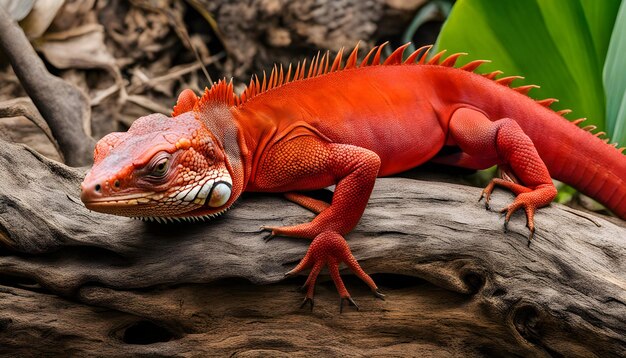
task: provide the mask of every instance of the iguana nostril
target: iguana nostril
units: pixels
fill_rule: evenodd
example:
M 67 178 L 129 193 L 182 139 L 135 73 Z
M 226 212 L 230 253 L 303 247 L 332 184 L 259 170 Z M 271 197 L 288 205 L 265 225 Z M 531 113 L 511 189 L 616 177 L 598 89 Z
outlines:
M 118 188 L 120 187 L 120 182 L 119 180 L 115 180 L 114 185 L 117 189 Z
M 96 184 L 94 188 L 96 192 L 100 192 L 101 188 L 101 185 L 100 184 Z

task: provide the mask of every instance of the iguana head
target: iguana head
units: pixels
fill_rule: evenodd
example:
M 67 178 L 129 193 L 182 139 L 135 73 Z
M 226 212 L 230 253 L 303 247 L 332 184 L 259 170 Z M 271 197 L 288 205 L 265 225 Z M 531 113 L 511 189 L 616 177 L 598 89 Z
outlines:
M 189 108 L 181 108 L 181 99 L 171 118 L 161 114 L 153 114 L 137 119 L 127 132 L 110 133 L 97 143 L 94 155 L 94 164 L 81 185 L 81 199 L 87 208 L 95 211 L 118 215 L 143 218 L 164 218 L 168 219 L 212 217 L 222 213 L 234 202 L 241 192 L 241 185 L 233 185 L 233 177 L 239 174 L 234 166 L 240 165 L 229 160 L 227 151 L 223 146 L 222 139 L 210 130 L 206 123 L 199 119 L 197 113 Z M 225 108 L 213 111 L 214 115 L 229 116 L 230 112 Z M 184 107 L 191 107 L 195 102 L 195 94 L 192 102 Z

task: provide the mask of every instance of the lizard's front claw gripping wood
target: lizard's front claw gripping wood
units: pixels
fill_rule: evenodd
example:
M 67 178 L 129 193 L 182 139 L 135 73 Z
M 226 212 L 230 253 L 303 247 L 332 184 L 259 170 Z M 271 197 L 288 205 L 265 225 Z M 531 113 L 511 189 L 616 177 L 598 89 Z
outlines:
M 292 276 L 304 270 L 311 268 L 310 274 L 302 288 L 306 290 L 306 295 L 301 307 L 302 309 L 308 302 L 312 311 L 313 309 L 313 298 L 315 285 L 317 277 L 324 266 L 327 266 L 332 279 L 337 289 L 340 296 L 340 314 L 343 310 L 344 301 L 358 309 L 360 309 L 351 297 L 342 280 L 339 271 L 339 264 L 344 263 L 349 267 L 351 271 L 367 284 L 377 298 L 384 299 L 384 295 L 380 293 L 377 286 L 368 274 L 364 272 L 353 255 L 345 239 L 339 233 L 327 231 L 317 235 L 311 244 L 305 256 L 295 268 L 285 274 L 285 276 Z
M 375 285 L 356 263 L 343 237 L 355 227 L 363 213 L 376 177 L 394 175 L 429 161 L 480 170 L 498 164 L 507 178 L 493 180 L 483 191 L 486 208 L 495 185 L 514 191 L 516 199 L 503 210 L 506 226 L 515 210 L 525 210 L 531 240 L 535 232 L 534 217 L 536 209 L 549 204 L 557 194 L 551 178 L 563 181 L 604 204 L 622 219 L 626 219 L 626 160 L 620 149 L 591 133 L 593 126 L 578 127 L 582 119 L 570 122 L 562 117 L 567 111 L 555 112 L 549 108 L 555 99 L 533 100 L 525 94 L 535 86 L 508 87 L 518 76 L 496 78 L 501 72 L 479 74 L 474 71 L 485 61 L 476 60 L 459 67 L 454 66 L 461 53 L 444 58 L 442 52 L 429 58 L 430 45 L 419 49 L 404 59 L 405 44 L 381 61 L 383 45 L 375 47 L 359 63 L 357 46 L 344 62 L 342 50 L 332 59 L 329 53 L 317 56 L 311 61 L 286 68 L 275 66 L 269 78 L 254 77 L 241 95 L 234 94 L 232 82 L 218 81 L 200 97 L 189 90 L 183 90 L 170 118 L 156 113 L 136 120 L 126 133 L 111 133 L 98 142 L 94 156 L 94 166 L 83 181 L 81 198 L 87 207 L 96 211 L 160 221 L 207 219 L 225 213 L 244 191 L 286 193 L 285 197 L 319 214 L 311 222 L 287 227 L 272 227 L 268 238 L 278 235 L 313 239 L 310 249 L 296 271 L 312 266 L 304 304 L 313 303 L 313 284 L 323 265 L 327 265 L 341 295 L 341 307 L 346 302 L 353 304 L 339 276 L 338 265 L 343 261 L 375 290 Z M 321 189 L 332 185 L 337 185 L 330 204 L 306 196 L 298 192 Z

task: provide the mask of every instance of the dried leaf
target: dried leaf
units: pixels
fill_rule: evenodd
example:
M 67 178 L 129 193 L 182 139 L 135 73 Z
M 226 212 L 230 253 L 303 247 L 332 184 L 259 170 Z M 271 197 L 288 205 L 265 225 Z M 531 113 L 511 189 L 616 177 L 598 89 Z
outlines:
M 29 13 L 33 7 L 36 1 L 34 0 L 0 0 L 0 7 L 4 9 L 9 15 L 13 20 L 20 21 L 26 17 Z
M 115 72 L 117 68 L 114 57 L 109 52 L 104 42 L 104 33 L 101 25 L 86 25 L 79 28 L 72 29 L 64 32 L 47 35 L 37 45 L 37 50 L 43 53 L 46 58 L 51 64 L 60 69 L 79 68 L 86 69 L 97 68 L 101 68 Z
M 21 26 L 29 39 L 35 39 L 41 37 L 51 24 L 60 8 L 64 4 L 64 0 L 37 0 L 30 12 L 20 23 Z

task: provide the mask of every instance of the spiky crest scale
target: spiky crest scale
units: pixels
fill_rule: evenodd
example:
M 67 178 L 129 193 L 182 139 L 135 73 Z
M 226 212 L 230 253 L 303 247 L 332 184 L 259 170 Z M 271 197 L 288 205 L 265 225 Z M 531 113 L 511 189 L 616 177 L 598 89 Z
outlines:
M 393 65 L 402 64 L 404 51 L 410 44 L 410 42 L 399 47 L 384 61 L 383 66 L 388 65 Z
M 539 104 L 545 107 L 550 107 L 553 103 L 558 102 L 558 99 L 552 98 L 546 98 L 548 99 L 539 100 L 535 101 Z
M 334 72 L 340 69 L 344 48 L 341 48 L 337 54 L 331 66 L 330 72 Z M 303 63 L 305 64 L 306 62 L 306 58 Z
M 430 47 L 427 47 L 425 52 L 424 53 L 420 58 L 418 62 L 419 65 L 421 65 L 425 64 L 425 61 L 428 57 L 433 46 L 428 46 Z
M 454 67 L 455 64 L 457 60 L 460 56 L 467 55 L 467 53 L 456 53 L 449 56 L 440 64 L 441 66 L 450 67 Z
M 367 54 L 361 62 L 359 66 L 359 67 L 363 67 L 368 65 L 369 64 L 369 60 L 372 55 L 377 49 L 377 47 L 373 47 Z
M 388 41 L 379 46 L 377 50 L 371 65 L 379 65 L 380 63 L 381 54 L 384 46 L 388 45 Z
M 404 63 L 405 64 L 412 64 L 416 62 L 417 57 L 422 55 L 427 52 L 432 48 L 432 45 L 428 45 L 420 48 L 415 51 L 408 56 Z
M 225 78 L 224 80 L 220 80 L 210 88 L 206 88 L 202 97 L 196 103 L 193 109 L 194 111 L 198 111 L 204 106 L 212 102 L 224 103 L 228 106 L 232 106 L 235 104 L 237 96 L 234 94 L 233 87 L 232 79 L 227 83 Z
M 204 94 L 196 103 L 193 109 L 197 111 L 204 105 L 211 102 L 219 102 L 231 106 L 240 106 L 252 98 L 260 94 L 289 83 L 328 74 L 333 72 L 369 66 L 416 65 L 429 65 L 449 67 L 454 67 L 457 59 L 467 53 L 456 53 L 442 59 L 446 50 L 439 52 L 427 61 L 432 45 L 421 47 L 412 53 L 403 61 L 405 49 L 410 45 L 410 42 L 399 47 L 381 63 L 382 48 L 388 44 L 388 42 L 372 48 L 358 65 L 358 51 L 360 43 L 357 44 L 348 57 L 344 66 L 342 67 L 344 48 L 340 49 L 331 64 L 329 50 L 320 57 L 320 52 L 311 60 L 307 72 L 307 60 L 298 62 L 292 76 L 292 64 L 290 64 L 285 75 L 282 64 L 278 67 L 275 65 L 268 79 L 264 70 L 262 83 L 255 74 L 245 90 L 238 97 L 233 90 L 232 78 L 228 83 L 225 78 L 217 82 L 210 89 L 206 88 Z M 508 87 L 515 79 L 525 79 L 521 76 L 511 76 L 495 79 L 504 72 L 497 70 L 481 75 L 486 78 Z M 492 61 L 484 60 L 475 60 L 457 68 L 469 72 L 473 72 L 481 65 Z M 533 88 L 541 88 L 536 85 L 525 85 L 517 87 L 509 87 L 513 90 L 525 95 Z M 536 101 L 539 105 L 549 108 L 557 99 L 550 98 Z M 562 116 L 572 111 L 568 109 L 555 111 L 555 113 Z M 582 118 L 571 122 L 577 126 L 586 119 Z M 591 132 L 596 126 L 586 126 L 581 129 Z M 622 152 L 625 148 L 619 148 L 618 151 Z M 606 133 L 600 132 L 596 136 Z M 369 62 L 373 54 L 373 60 Z
M 356 68 L 356 62 L 358 58 L 358 50 L 360 42 L 358 42 L 348 58 L 345 65 L 344 69 Z M 318 55 L 319 57 L 319 52 Z
M 534 88 L 540 88 L 540 86 L 536 85 L 524 85 L 526 86 L 521 86 L 513 88 L 512 89 L 522 94 L 527 95 L 530 90 Z
M 462 70 L 470 72 L 474 72 L 479 66 L 485 63 L 489 63 L 492 61 L 488 60 L 474 60 L 459 68 Z
M 495 80 L 496 83 L 501 84 L 506 86 L 510 86 L 510 85 L 514 80 L 519 79 L 521 80 L 526 79 L 522 76 L 506 76 L 508 77 L 503 77 Z
M 448 50 L 443 50 L 433 56 L 427 63 L 429 65 L 438 65 L 441 58 L 447 51 Z
M 498 70 L 492 72 L 491 73 L 483 74 L 483 76 L 489 79 L 493 80 L 499 75 L 503 73 L 502 71 Z

